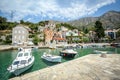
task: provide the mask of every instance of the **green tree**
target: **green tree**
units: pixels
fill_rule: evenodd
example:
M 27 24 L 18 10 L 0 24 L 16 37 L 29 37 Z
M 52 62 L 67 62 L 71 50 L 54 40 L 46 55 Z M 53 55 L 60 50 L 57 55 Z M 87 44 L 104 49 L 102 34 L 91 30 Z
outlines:
M 37 35 L 35 35 L 33 39 L 33 43 L 36 45 L 38 45 L 39 39 Z
M 118 30 L 117 34 L 116 32 L 118 38 L 119 36 L 120 38 L 120 30 Z
M 74 42 L 73 41 L 73 34 L 71 32 L 70 37 L 70 43 Z
M 90 27 L 89 26 L 88 31 L 95 31 L 95 27 Z
M 28 26 L 30 27 L 28 28 L 32 28 L 30 29 L 36 32 L 37 32 L 38 28 L 38 25 L 36 24 L 32 24 Z
M 45 26 L 45 22 L 42 21 L 38 23 L 40 26 Z
M 89 42 L 89 38 L 87 37 L 83 37 L 82 40 L 84 42 Z
M 88 33 L 88 29 L 86 28 L 84 31 L 85 35 L 86 34 Z
M 0 30 L 4 30 L 7 29 L 7 25 L 8 27 L 6 20 L 7 22 L 7 19 L 3 17 L 0 17 Z
M 0 23 L 3 23 L 7 21 L 8 20 L 4 17 L 1 17 L 0 15 Z
M 58 32 L 59 30 L 60 32 L 61 24 L 56 24 L 56 28 Z
M 96 36 L 97 40 L 99 40 L 105 36 L 104 29 L 101 22 L 100 21 L 96 21 L 95 24 L 95 28 Z
M 20 24 L 24 24 L 24 21 L 22 20 L 20 20 Z
M 3 42 L 6 44 L 11 44 L 12 42 L 11 38 L 12 40 L 12 35 L 7 35 L 6 38 L 7 39 Z

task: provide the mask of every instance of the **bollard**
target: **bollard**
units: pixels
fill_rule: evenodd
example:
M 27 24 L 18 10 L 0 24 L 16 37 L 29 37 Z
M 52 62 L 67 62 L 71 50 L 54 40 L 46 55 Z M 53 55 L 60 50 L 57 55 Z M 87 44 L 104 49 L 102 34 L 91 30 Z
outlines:
M 100 57 L 106 58 L 107 56 L 107 52 L 102 52 Z

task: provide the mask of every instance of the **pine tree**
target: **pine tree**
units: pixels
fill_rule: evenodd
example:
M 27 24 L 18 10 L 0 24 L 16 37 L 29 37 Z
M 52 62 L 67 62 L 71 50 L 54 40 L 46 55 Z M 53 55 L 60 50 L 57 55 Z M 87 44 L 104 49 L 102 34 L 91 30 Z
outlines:
M 105 36 L 104 29 L 101 22 L 100 21 L 96 21 L 95 24 L 95 26 L 96 38 L 99 40 Z

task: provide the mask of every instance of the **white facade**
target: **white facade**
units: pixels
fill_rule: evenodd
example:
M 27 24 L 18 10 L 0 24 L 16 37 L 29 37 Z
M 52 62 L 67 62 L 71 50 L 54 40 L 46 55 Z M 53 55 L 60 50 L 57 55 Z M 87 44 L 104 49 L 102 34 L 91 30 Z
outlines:
M 105 33 L 108 37 L 109 35 L 111 39 L 116 39 L 116 34 L 117 30 L 106 30 Z
M 26 29 L 24 25 L 17 25 L 14 29 L 13 27 L 12 34 L 12 44 L 23 44 L 27 42 L 28 40 L 29 34 L 29 30 L 28 32 L 27 27 Z
M 43 32 L 44 28 L 43 26 L 39 26 L 38 28 L 38 32 Z
M 61 31 L 68 31 L 68 28 L 67 28 L 63 26 L 61 26 Z
M 70 31 L 66 32 L 66 36 L 72 36 L 70 35 L 74 36 L 78 36 L 78 32 L 76 32 L 69 30 Z

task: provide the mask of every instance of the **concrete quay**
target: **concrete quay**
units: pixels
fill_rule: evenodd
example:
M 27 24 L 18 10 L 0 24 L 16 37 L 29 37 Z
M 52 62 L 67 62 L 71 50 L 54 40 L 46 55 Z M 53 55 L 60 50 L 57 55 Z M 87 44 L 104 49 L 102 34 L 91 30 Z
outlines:
M 4 50 L 8 50 L 17 49 L 20 47 L 25 47 L 32 48 L 36 47 L 40 49 L 44 48 L 42 49 L 46 48 L 50 48 L 49 47 L 48 45 L 34 46 L 21 46 L 7 45 L 0 45 L 0 51 Z M 86 47 L 90 48 L 88 46 L 94 45 L 99 46 L 101 46 L 106 45 L 106 46 L 111 44 L 107 43 L 89 43 L 85 44 L 83 43 L 78 44 L 84 47 L 82 48 L 88 48 Z M 64 47 L 63 46 L 63 44 L 61 44 L 57 45 L 59 44 L 55 45 L 60 48 Z M 75 44 L 66 44 L 69 46 L 73 46 L 77 44 Z
M 66 62 L 50 67 L 45 68 L 40 70 L 25 74 L 25 75 L 20 76 L 9 79 L 12 80 L 120 80 L 120 54 L 109 54 L 105 55 L 107 56 L 106 58 L 100 57 L 100 54 L 90 54 L 85 56 Z
M 6 45 L 0 45 L 0 51 L 8 50 L 12 50 L 17 49 L 20 47 L 24 47 L 22 48 L 26 47 L 27 48 L 31 48 L 38 47 L 40 49 L 44 48 L 42 49 L 46 48 L 50 48 L 47 46 L 18 46 Z

